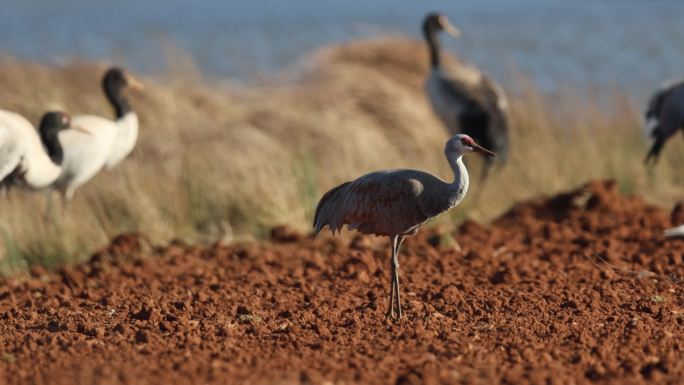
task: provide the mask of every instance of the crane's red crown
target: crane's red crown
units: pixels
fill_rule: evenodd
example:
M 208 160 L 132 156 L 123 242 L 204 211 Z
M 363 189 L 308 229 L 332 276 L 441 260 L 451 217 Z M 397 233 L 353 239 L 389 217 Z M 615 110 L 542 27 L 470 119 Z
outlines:
M 466 135 L 463 135 L 465 136 L 461 139 L 461 143 L 464 145 L 471 146 L 471 147 L 475 145 L 475 144 L 474 140 L 470 137 Z

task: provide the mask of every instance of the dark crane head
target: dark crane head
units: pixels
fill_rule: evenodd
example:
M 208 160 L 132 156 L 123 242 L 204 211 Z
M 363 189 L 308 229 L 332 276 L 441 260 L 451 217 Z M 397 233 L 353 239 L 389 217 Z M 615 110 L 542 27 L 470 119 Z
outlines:
M 117 118 L 121 118 L 127 113 L 131 111 L 131 108 L 123 95 L 123 91 L 126 87 L 136 90 L 141 90 L 145 88 L 142 83 L 130 75 L 126 70 L 116 67 L 111 67 L 105 74 L 102 80 L 102 86 L 106 96 L 112 105 L 114 109 Z
M 442 14 L 436 12 L 432 12 L 427 15 L 424 20 L 423 27 L 423 31 L 426 36 L 434 35 L 437 32 L 443 31 L 455 37 L 460 37 L 461 32 L 449 22 L 448 18 Z

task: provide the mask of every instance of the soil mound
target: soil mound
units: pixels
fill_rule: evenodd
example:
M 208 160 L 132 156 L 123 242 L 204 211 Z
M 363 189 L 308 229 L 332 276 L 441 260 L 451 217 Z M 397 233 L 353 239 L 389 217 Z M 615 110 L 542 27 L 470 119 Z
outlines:
M 442 233 L 427 229 L 407 241 L 400 260 L 405 317 L 397 323 L 386 321 L 389 266 L 386 244 L 358 236 L 351 241 L 321 237 L 315 240 L 286 227 L 274 229 L 271 243 L 199 246 L 176 242 L 164 247 L 152 247 L 143 237 L 133 234 L 123 235 L 85 264 L 52 273 L 35 268 L 30 277 L 16 277 L 0 283 L 0 383 L 94 383 L 107 384 L 200 383 L 427 384 L 558 383 L 678 383 L 684 381 L 684 298 L 682 289 L 684 240 L 665 241 L 661 231 L 670 225 L 670 214 L 637 198 L 621 196 L 613 182 L 593 182 L 568 193 L 520 204 L 489 226 L 466 221 L 453 236 L 461 248 L 442 248 Z

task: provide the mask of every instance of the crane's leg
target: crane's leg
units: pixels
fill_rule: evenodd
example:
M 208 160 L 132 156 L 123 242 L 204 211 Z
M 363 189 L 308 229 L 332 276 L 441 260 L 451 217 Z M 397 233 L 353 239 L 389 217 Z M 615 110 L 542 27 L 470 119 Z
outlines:
M 392 253 L 390 261 L 391 269 L 391 282 L 389 306 L 386 316 L 390 318 L 399 318 L 402 316 L 399 281 L 399 265 L 398 258 L 399 250 L 404 238 L 402 235 L 391 237 L 392 249 Z
M 404 238 L 405 237 L 401 235 L 397 237 L 395 249 L 393 257 L 394 272 L 395 296 L 396 306 L 397 318 L 401 318 L 402 314 L 401 305 L 400 293 L 399 280 L 399 263 L 398 261 L 399 251 Z
M 43 221 L 47 223 L 50 219 L 54 217 L 53 208 L 53 190 L 51 189 L 47 189 L 45 193 L 45 204 L 43 214 Z
M 389 308 L 387 309 L 387 313 L 385 313 L 385 317 L 390 318 L 395 318 L 394 309 L 394 299 L 397 293 L 395 289 L 394 282 L 394 258 L 392 255 L 390 258 L 390 293 Z M 392 254 L 394 254 L 394 238 L 392 238 Z
M 399 236 L 392 236 L 391 239 L 391 246 L 390 269 L 390 279 L 391 277 L 390 290 L 389 307 L 385 317 L 394 318 L 396 317 L 394 304 L 397 293 L 395 283 L 396 268 L 395 265 L 395 258 L 396 244 Z
M 72 199 L 75 192 L 75 187 L 66 187 L 62 192 L 62 200 L 63 208 L 67 210 Z

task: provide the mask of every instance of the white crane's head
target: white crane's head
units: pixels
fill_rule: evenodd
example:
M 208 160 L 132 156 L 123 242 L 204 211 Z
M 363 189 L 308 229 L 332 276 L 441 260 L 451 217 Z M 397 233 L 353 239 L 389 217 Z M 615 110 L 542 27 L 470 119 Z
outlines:
M 427 34 L 443 31 L 455 37 L 459 37 L 461 34 L 460 30 L 453 26 L 445 15 L 435 12 L 433 12 L 428 14 L 425 18 L 423 25 L 423 31 Z
M 469 152 L 477 152 L 490 157 L 495 157 L 494 153 L 478 145 L 470 136 L 463 134 L 457 134 L 448 140 L 445 148 L 445 152 L 446 156 L 455 155 L 459 156 Z
M 56 134 L 60 131 L 70 128 L 71 118 L 69 114 L 65 112 L 57 111 L 52 111 L 45 113 L 41 119 L 39 126 L 39 132 L 43 135 L 47 136 Z

